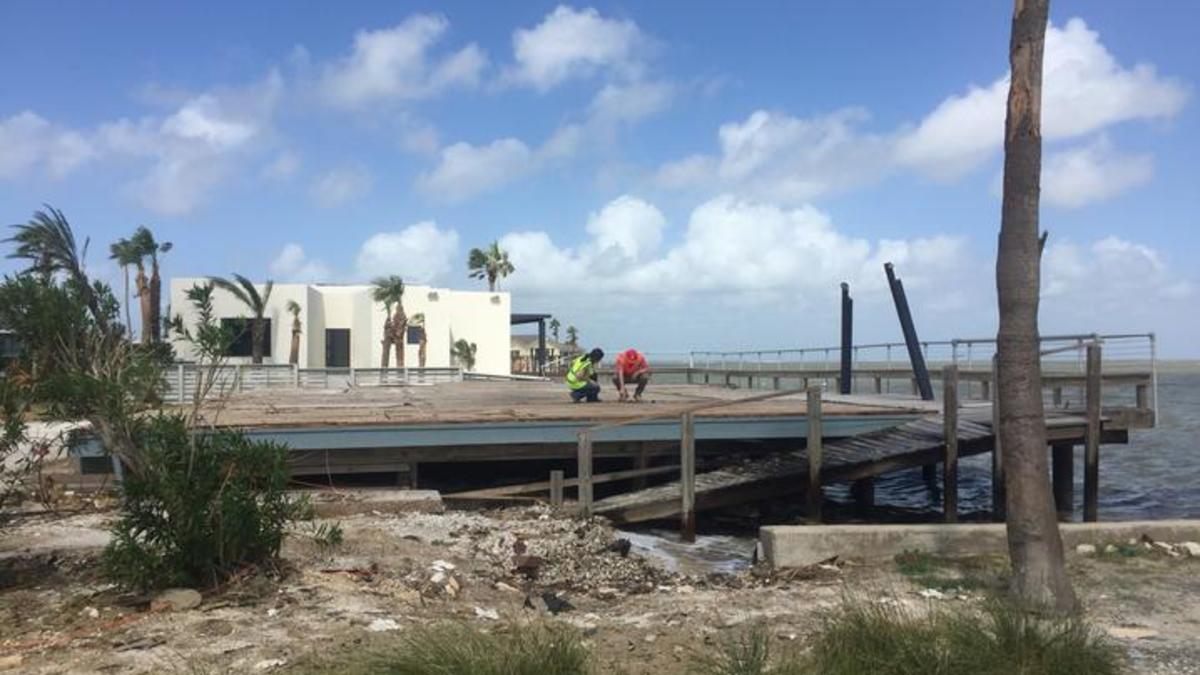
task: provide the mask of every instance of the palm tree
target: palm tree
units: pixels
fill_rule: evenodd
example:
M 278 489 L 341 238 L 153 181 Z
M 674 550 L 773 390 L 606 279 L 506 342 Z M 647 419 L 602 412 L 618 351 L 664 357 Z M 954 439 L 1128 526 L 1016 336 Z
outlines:
M 286 305 L 287 311 L 293 315 L 291 346 L 289 356 L 289 364 L 298 366 L 301 336 L 301 325 L 300 318 L 301 306 L 294 300 L 289 300 Z
M 476 362 L 477 344 L 469 342 L 464 339 L 459 339 L 454 343 L 451 354 L 452 358 L 461 366 L 463 370 L 468 372 L 473 370 Z
M 485 251 L 474 247 L 469 253 L 468 264 L 470 278 L 488 280 L 489 291 L 495 291 L 499 279 L 504 278 L 516 271 L 508 257 L 508 253 L 500 248 L 498 241 L 494 241 Z
M 265 321 L 264 317 L 271 293 L 273 289 L 273 280 L 267 281 L 261 294 L 252 281 L 241 275 L 233 274 L 234 282 L 221 278 L 212 278 L 211 280 L 215 286 L 230 293 L 250 310 L 253 315 L 251 320 L 252 356 L 252 364 L 261 364 L 263 360 Z
M 419 334 L 419 347 L 418 360 L 420 368 L 425 368 L 427 360 L 427 336 L 425 326 L 425 315 L 422 313 L 417 313 L 411 317 L 409 322 L 412 327 L 418 330 Z
M 566 329 L 567 340 L 567 344 L 574 349 L 578 347 L 579 331 L 575 326 L 571 325 Z
M 174 246 L 169 242 L 158 243 L 147 226 L 139 226 L 130 240 L 139 258 L 138 267 L 138 288 L 141 300 L 143 330 L 142 343 L 160 342 L 161 338 L 161 279 L 158 255 L 168 253 Z M 151 274 L 147 281 L 142 261 L 148 256 L 151 261 Z
M 127 331 L 132 342 L 132 326 L 130 300 L 130 287 L 129 266 L 138 264 L 140 257 L 134 244 L 130 239 L 122 238 L 110 245 L 110 259 L 115 260 L 122 270 L 124 279 L 124 303 Z
M 405 364 L 404 351 L 404 339 L 407 326 L 407 320 L 402 303 L 405 286 L 403 279 L 397 275 L 376 278 L 373 282 L 372 298 L 376 302 L 382 303 L 385 308 L 385 320 L 381 342 L 382 348 L 381 367 L 387 368 L 389 364 L 389 347 L 395 346 L 397 366 L 403 368 Z
M 89 245 L 86 238 L 81 252 L 77 246 L 71 226 L 61 211 L 46 204 L 46 211 L 37 211 L 28 223 L 13 226 L 17 233 L 5 241 L 17 244 L 15 250 L 7 257 L 32 261 L 28 271 L 38 274 L 47 285 L 56 273 L 62 273 L 76 286 L 98 327 L 102 333 L 109 334 L 111 328 L 108 315 L 102 308 L 100 298 L 84 271 L 83 262 Z
M 1048 21 L 1048 0 L 1018 0 L 1011 24 L 1010 53 L 1011 75 L 1005 129 L 1002 213 L 996 268 L 999 323 L 997 342 L 997 370 L 998 440 L 1004 458 L 1008 540 L 1013 577 L 1012 589 L 1021 605 L 1034 610 L 1068 613 L 1077 610 L 1077 600 L 1065 568 L 1064 555 L 1048 473 L 1044 413 L 1041 385 L 1038 320 L 1040 279 L 1039 202 L 1042 159 L 1041 109 L 1045 34 Z
M 559 333 L 561 325 L 560 321 L 556 318 L 551 318 L 549 325 L 552 335 L 554 342 L 557 343 L 560 341 L 560 333 Z

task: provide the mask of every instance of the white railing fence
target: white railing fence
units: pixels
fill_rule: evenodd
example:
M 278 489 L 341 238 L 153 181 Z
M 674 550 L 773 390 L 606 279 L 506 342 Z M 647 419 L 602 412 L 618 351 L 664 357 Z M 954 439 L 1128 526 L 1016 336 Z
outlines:
M 302 368 L 285 364 L 236 364 L 223 366 L 212 370 L 211 393 L 218 394 L 273 388 L 310 389 L 329 389 L 365 386 L 410 386 L 463 381 L 464 375 L 460 369 L 443 367 L 406 368 Z M 201 382 L 202 372 L 209 373 L 208 369 L 194 364 L 175 364 L 164 373 L 164 389 L 167 400 L 181 402 L 189 400 Z

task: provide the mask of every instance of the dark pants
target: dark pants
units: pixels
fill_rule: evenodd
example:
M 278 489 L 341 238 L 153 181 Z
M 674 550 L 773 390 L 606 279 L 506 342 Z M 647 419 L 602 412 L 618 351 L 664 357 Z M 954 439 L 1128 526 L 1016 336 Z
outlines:
M 643 373 L 634 378 L 625 378 L 625 385 L 627 387 L 636 384 L 635 396 L 640 397 L 644 391 L 650 379 L 649 373 Z M 613 376 L 614 387 L 620 388 L 620 383 L 617 377 Z
M 577 403 L 583 400 L 587 402 L 599 402 L 600 387 L 597 383 L 589 381 L 583 385 L 580 389 L 572 390 L 570 394 L 573 402 Z

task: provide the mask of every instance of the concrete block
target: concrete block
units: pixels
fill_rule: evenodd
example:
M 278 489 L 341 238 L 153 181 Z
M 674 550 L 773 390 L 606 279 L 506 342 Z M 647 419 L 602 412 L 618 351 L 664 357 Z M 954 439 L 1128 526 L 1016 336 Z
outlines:
M 819 526 L 769 526 L 760 528 L 760 544 L 764 561 L 776 568 L 799 567 L 811 565 L 834 556 L 868 561 L 889 559 L 908 549 L 951 557 L 1007 553 L 1007 537 L 1005 524 L 929 524 L 925 525 L 841 525 Z M 1066 551 L 1083 544 L 1099 547 L 1106 543 L 1139 538 L 1145 535 L 1155 541 L 1174 542 L 1200 540 L 1200 520 L 1167 520 L 1100 523 L 1071 523 L 1059 524 Z
M 442 513 L 445 509 L 440 493 L 434 490 L 362 489 L 356 490 L 328 490 L 304 492 L 312 502 L 317 516 L 324 518 L 333 518 L 359 514 L 380 513 Z

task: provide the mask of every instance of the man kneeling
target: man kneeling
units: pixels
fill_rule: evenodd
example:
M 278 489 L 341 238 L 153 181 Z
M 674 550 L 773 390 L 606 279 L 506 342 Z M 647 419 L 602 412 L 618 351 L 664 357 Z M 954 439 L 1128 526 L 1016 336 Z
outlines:
M 597 348 L 586 354 L 581 355 L 572 361 L 565 379 L 570 391 L 573 402 L 578 403 L 582 400 L 589 402 L 599 402 L 600 387 L 597 380 L 596 366 L 602 361 L 604 354 L 601 349 Z
M 630 348 L 617 356 L 613 378 L 614 384 L 619 394 L 619 401 L 626 401 L 630 399 L 629 384 L 636 384 L 636 389 L 632 397 L 635 402 L 640 402 L 643 393 L 650 379 L 650 368 L 647 361 L 643 355 L 635 349 Z

